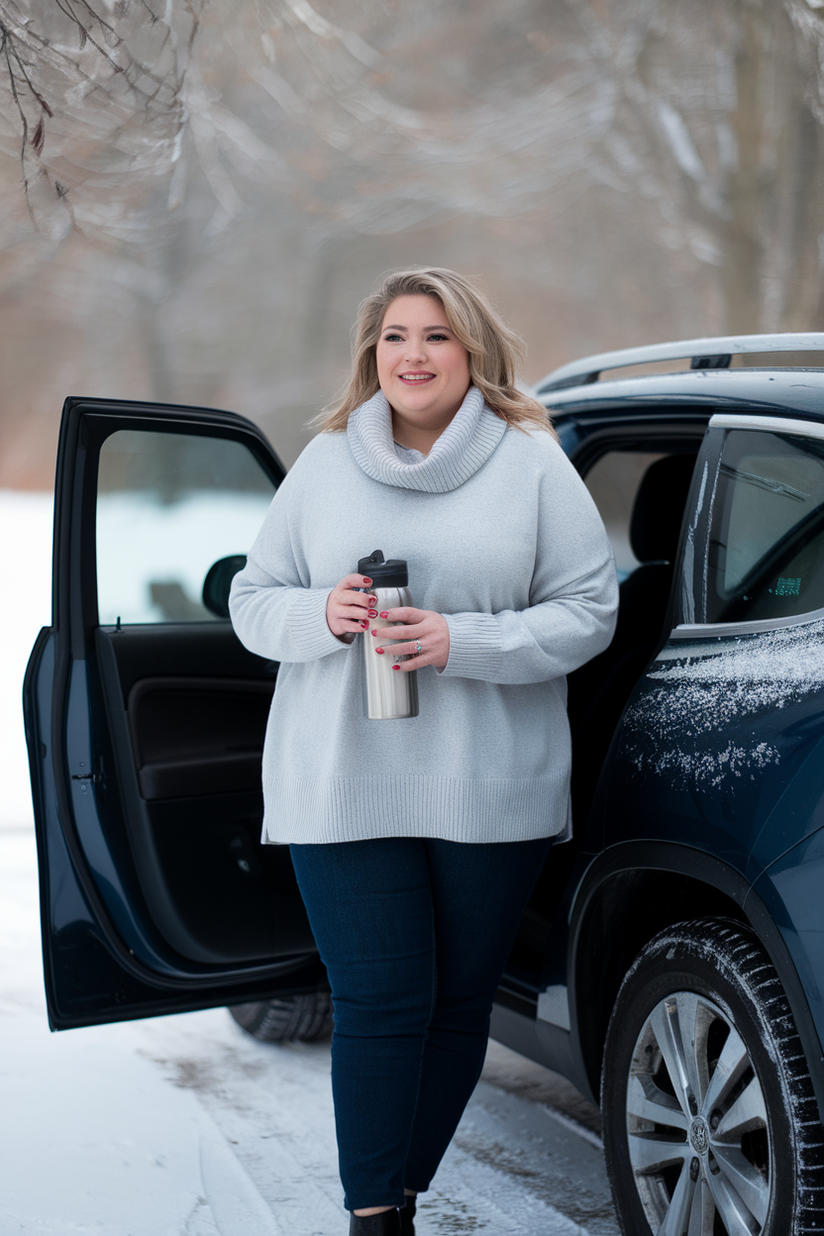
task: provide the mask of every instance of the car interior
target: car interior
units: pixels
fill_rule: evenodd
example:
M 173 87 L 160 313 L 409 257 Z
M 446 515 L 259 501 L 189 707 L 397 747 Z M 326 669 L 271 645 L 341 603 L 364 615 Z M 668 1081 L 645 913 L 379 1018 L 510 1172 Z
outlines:
M 573 750 L 572 799 L 573 831 L 572 840 L 552 850 L 521 923 L 506 973 L 529 987 L 538 986 L 549 932 L 575 862 L 599 774 L 622 713 L 635 686 L 665 636 L 667 615 L 682 521 L 701 437 L 694 432 L 655 443 L 645 436 L 642 449 L 637 442 L 605 444 L 600 455 L 576 462 L 602 515 L 615 553 L 619 576 L 619 609 L 614 637 L 608 649 L 568 677 L 568 704 Z

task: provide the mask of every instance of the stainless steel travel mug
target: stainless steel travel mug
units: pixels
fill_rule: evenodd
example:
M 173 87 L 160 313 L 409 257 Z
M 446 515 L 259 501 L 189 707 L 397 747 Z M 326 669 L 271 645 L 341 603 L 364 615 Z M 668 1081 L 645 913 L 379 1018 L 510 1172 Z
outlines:
M 392 669 L 397 660 L 391 654 L 392 645 L 402 641 L 386 640 L 381 644 L 371 633 L 373 628 L 385 626 L 387 622 L 379 617 L 369 621 L 369 627 L 361 636 L 367 719 L 398 719 L 418 716 L 418 696 L 416 672 L 398 672 Z M 357 572 L 372 579 L 372 586 L 368 591 L 377 598 L 376 608 L 378 612 L 392 608 L 412 605 L 408 584 L 408 568 L 405 560 L 385 560 L 382 551 L 376 550 L 369 557 L 359 560 Z M 377 654 L 376 649 L 379 645 L 387 649 L 383 655 Z

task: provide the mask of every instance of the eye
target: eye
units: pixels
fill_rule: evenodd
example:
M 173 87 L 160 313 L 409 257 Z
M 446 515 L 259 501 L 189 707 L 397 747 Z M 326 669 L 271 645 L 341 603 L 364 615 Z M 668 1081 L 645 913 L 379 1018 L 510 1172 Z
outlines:
M 442 333 L 437 333 L 433 332 L 427 336 L 429 339 L 437 341 L 447 341 L 448 336 Z
M 392 342 L 401 341 L 402 337 L 397 332 L 392 332 L 383 336 L 384 342 Z

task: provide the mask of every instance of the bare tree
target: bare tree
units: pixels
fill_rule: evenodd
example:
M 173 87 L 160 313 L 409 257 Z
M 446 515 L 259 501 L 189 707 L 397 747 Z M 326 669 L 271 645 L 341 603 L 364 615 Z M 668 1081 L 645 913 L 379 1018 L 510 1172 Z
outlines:
M 358 299 L 380 271 L 405 262 L 441 262 L 480 278 L 529 339 L 531 378 L 573 355 L 648 340 L 717 332 L 824 327 L 821 274 L 824 251 L 824 0 L 507 0 L 474 0 L 447 5 L 431 0 L 0 0 L 0 364 L 0 470 L 5 441 L 30 442 L 34 414 L 42 423 L 41 449 L 26 446 L 29 474 L 40 476 L 64 389 L 221 404 L 242 409 L 271 429 L 288 458 L 301 447 L 303 421 L 330 397 L 346 362 L 348 324 Z
M 424 4 L 442 57 L 420 58 L 420 6 L 406 11 L 389 1 L 337 7 L 334 20 L 305 0 L 210 0 L 208 32 L 197 56 L 192 45 L 205 16 L 201 0 L 82 0 L 0 0 L 0 44 L 7 96 L 0 140 L 17 145 L 31 218 L 45 234 L 60 236 L 73 225 L 100 238 L 139 241 L 173 218 L 187 191 L 186 149 L 216 203 L 206 229 L 218 233 L 264 197 L 301 204 L 305 226 L 315 238 L 403 233 L 460 218 L 503 220 L 569 212 L 590 188 L 614 196 L 617 220 L 625 197 L 637 199 L 658 247 L 714 268 L 728 329 L 785 328 L 821 320 L 817 272 L 818 221 L 824 207 L 824 16 L 818 0 L 731 0 L 682 6 L 670 0 L 632 0 L 600 6 L 565 1 L 549 25 L 565 30 L 565 45 L 547 41 L 545 59 L 529 2 L 512 7 L 508 28 L 533 40 L 528 60 L 508 59 L 473 81 L 468 70 L 480 43 L 460 58 L 453 53 L 467 39 L 464 12 Z M 473 11 L 477 25 L 493 28 L 497 6 L 480 3 Z M 411 56 L 404 66 L 390 50 L 402 31 Z
M 0 89 L 5 96 L 0 107 L 0 142 L 7 151 L 18 148 L 22 185 L 32 224 L 46 234 L 58 238 L 73 226 L 92 227 L 99 233 L 120 236 L 139 223 L 140 208 L 163 176 L 171 173 L 179 156 L 186 113 L 181 92 L 200 18 L 202 0 L 116 0 L 111 6 L 82 0 L 1 0 L 0 11 Z

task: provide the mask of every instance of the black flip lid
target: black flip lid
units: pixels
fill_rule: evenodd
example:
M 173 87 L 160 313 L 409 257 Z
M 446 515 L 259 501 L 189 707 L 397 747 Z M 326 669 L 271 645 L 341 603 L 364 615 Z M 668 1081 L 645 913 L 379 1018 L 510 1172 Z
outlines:
M 358 563 L 358 573 L 371 578 L 374 587 L 408 587 L 408 566 L 406 560 L 385 560 L 382 550 L 377 549 L 368 557 L 360 559 Z

